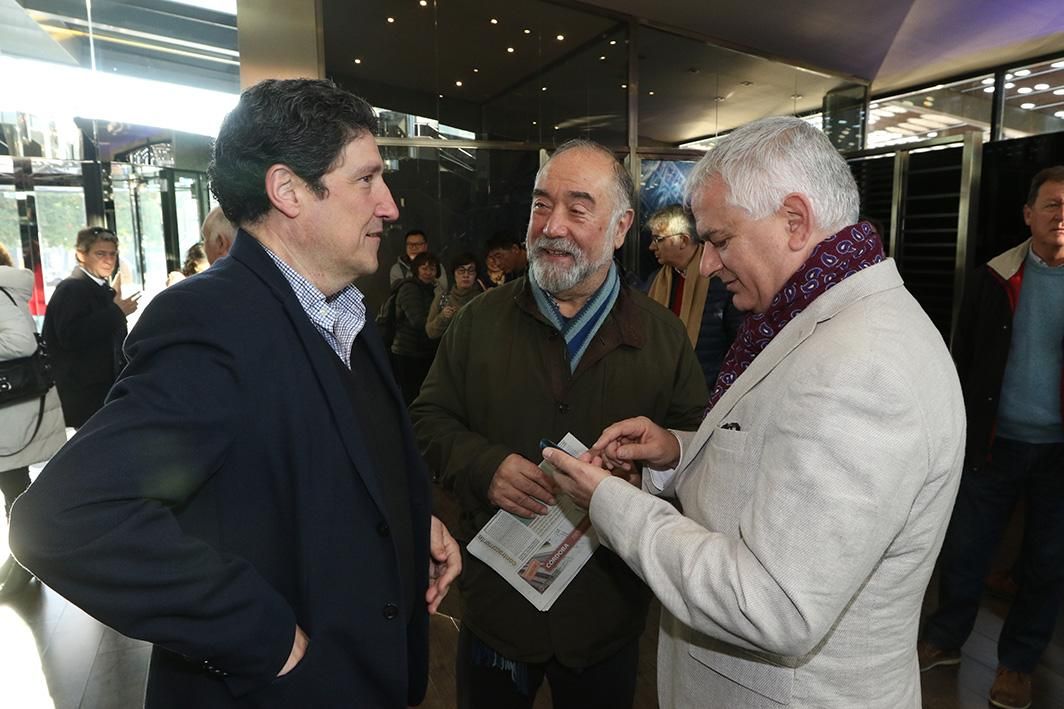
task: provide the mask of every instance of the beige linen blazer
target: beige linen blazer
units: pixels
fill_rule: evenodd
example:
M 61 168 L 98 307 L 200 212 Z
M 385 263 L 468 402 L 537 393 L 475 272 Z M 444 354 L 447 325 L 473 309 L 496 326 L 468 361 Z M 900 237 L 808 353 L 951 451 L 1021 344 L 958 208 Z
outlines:
M 921 601 L 946 529 L 961 474 L 965 428 L 962 397 L 955 369 L 940 334 L 904 286 L 892 259 L 854 274 L 823 294 L 785 327 L 716 404 L 695 434 L 679 434 L 683 458 L 664 495 L 675 495 L 683 511 L 614 477 L 600 485 L 591 502 L 591 516 L 603 542 L 615 551 L 648 583 L 663 604 L 658 661 L 660 706 L 747 709 L 765 707 L 918 709 L 922 705 L 915 648 Z

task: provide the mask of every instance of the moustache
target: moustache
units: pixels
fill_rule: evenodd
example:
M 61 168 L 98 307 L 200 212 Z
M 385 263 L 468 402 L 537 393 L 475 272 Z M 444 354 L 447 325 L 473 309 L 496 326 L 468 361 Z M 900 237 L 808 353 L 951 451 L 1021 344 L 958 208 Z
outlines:
M 533 249 L 533 254 L 538 255 L 548 251 L 560 252 L 574 257 L 580 254 L 578 247 L 573 243 L 563 239 L 554 239 L 548 244 L 537 244 Z

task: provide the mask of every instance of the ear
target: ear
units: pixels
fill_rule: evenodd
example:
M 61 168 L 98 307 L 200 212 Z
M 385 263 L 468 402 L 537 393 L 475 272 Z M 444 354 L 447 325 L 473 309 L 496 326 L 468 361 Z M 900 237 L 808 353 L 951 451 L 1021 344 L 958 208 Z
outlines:
M 806 196 L 800 193 L 791 193 L 784 198 L 779 214 L 784 218 L 786 226 L 787 244 L 790 250 L 796 252 L 804 250 L 808 245 L 810 240 L 814 235 L 814 225 L 811 204 Z
M 1025 204 L 1023 210 L 1024 221 L 1027 226 L 1031 226 L 1031 220 L 1033 213 L 1033 211 L 1030 206 Z
M 265 179 L 266 193 L 273 207 L 289 218 L 295 218 L 300 214 L 302 205 L 301 201 L 307 193 L 302 186 L 302 180 L 284 164 L 276 164 L 269 167 L 266 172 Z
M 613 236 L 614 246 L 614 250 L 621 248 L 624 242 L 625 238 L 634 218 L 634 210 L 628 208 L 618 221 L 615 234 Z

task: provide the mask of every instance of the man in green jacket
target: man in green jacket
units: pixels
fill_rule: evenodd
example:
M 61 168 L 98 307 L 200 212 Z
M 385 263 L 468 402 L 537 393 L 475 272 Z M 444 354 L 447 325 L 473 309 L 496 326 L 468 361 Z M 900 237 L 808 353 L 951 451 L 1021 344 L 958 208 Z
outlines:
M 633 182 L 609 150 L 588 141 L 571 141 L 560 147 L 536 176 L 527 238 L 529 274 L 484 294 L 457 313 L 411 412 L 419 445 L 430 466 L 455 490 L 461 508 L 460 537 L 469 541 L 499 508 L 527 518 L 544 514 L 554 499 L 554 483 L 535 466 L 540 438 L 559 440 L 569 431 L 586 443 L 595 440 L 606 425 L 627 416 L 644 415 L 665 426 L 693 431 L 700 423 L 708 394 L 701 371 L 682 324 L 665 308 L 622 284 L 612 259 L 633 221 Z M 468 557 L 459 583 L 464 603 L 457 663 L 458 706 L 463 707 L 530 707 L 545 676 L 557 706 L 624 708 L 632 705 L 641 635 L 650 598 L 647 588 L 612 552 L 600 547 L 549 611 L 540 613 L 501 577 L 476 558 Z

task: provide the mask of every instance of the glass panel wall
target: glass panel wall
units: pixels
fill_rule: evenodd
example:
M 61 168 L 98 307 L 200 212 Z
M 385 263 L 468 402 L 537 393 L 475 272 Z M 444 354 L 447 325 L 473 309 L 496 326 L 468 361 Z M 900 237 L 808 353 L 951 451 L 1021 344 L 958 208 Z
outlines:
M 837 78 L 711 45 L 704 42 L 649 28 L 640 28 L 637 40 L 639 59 L 639 146 L 693 147 L 692 139 L 712 138 L 750 121 L 770 115 L 796 115 L 821 109 L 824 96 L 830 91 L 845 86 L 846 82 Z
M 1064 130 L 1064 58 L 1052 61 L 1045 61 L 1014 68 L 1005 74 L 1005 95 L 1002 121 L 1004 138 L 1015 138 Z
M 869 105 L 867 148 L 875 148 L 913 143 L 948 135 L 958 135 L 974 131 L 981 133 L 984 141 L 990 139 L 994 85 L 994 76 L 987 74 L 946 85 L 940 85 L 921 91 L 874 100 Z
M 475 254 L 483 265 L 483 243 L 495 234 L 504 233 L 519 239 L 524 239 L 531 200 L 531 191 L 540 158 L 538 150 L 495 150 L 479 148 L 438 148 L 383 145 L 381 150 L 386 166 L 385 178 L 400 210 L 399 220 L 387 226 L 378 254 L 379 267 L 376 273 L 358 281 L 359 288 L 365 293 L 369 309 L 374 312 L 386 298 L 389 290 L 388 271 L 403 252 L 404 233 L 413 229 L 423 230 L 427 235 L 430 251 L 439 256 L 443 265 L 447 268 L 455 256 L 467 251 Z
M 15 266 L 21 268 L 26 267 L 21 240 L 18 207 L 15 190 L 13 185 L 0 184 L 0 242 L 9 253 Z
M 81 186 L 35 186 L 34 194 L 46 300 L 50 299 L 56 285 L 71 274 L 78 265 L 74 255 L 77 232 L 85 226 L 85 198 Z

